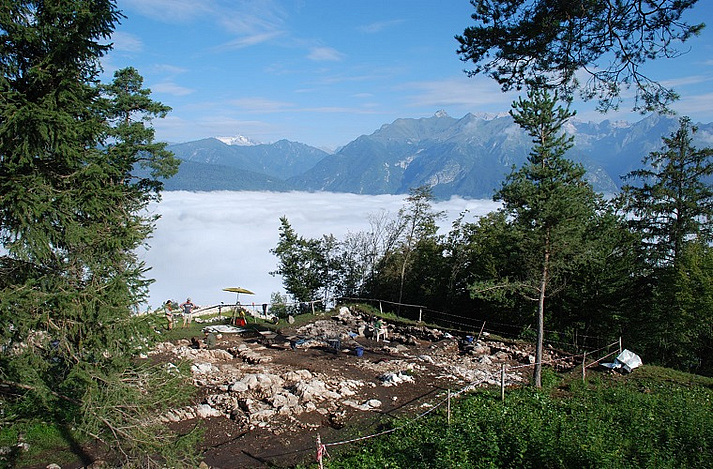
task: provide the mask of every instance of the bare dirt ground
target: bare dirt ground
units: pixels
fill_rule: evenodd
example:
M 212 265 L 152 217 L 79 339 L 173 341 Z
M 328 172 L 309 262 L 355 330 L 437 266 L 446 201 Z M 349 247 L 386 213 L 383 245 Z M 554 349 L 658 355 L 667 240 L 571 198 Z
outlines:
M 200 388 L 199 398 L 191 409 L 178 409 L 166 417 L 168 424 L 177 429 L 185 431 L 198 425 L 206 431 L 202 449 L 205 464 L 212 468 L 287 467 L 315 459 L 317 435 L 326 444 L 345 441 L 378 432 L 390 420 L 396 417 L 413 418 L 444 399 L 448 389 L 456 391 L 466 386 L 499 386 L 502 364 L 513 369 L 504 376 L 507 387 L 528 382 L 531 367 L 525 366 L 534 362 L 534 350 L 528 345 L 513 345 L 483 337 L 457 337 L 441 330 L 415 326 L 388 325 L 387 341 L 376 341 L 372 335 L 370 318 L 343 308 L 339 314 L 324 317 L 300 328 L 282 327 L 277 334 L 262 335 L 251 329 L 240 333 L 221 333 L 213 347 L 191 347 L 188 343 L 162 344 L 155 352 L 168 360 L 179 357 L 192 360 L 195 385 Z M 328 448 L 333 453 L 350 445 L 346 444 Z M 361 357 L 357 352 L 357 346 L 362 348 Z
M 201 449 L 204 467 L 220 469 L 264 467 L 290 467 L 315 460 L 317 435 L 332 454 L 354 446 L 348 444 L 330 445 L 377 433 L 395 418 L 414 418 L 444 400 L 448 390 L 457 391 L 466 387 L 499 386 L 504 364 L 506 386 L 518 386 L 529 381 L 535 351 L 530 345 L 506 343 L 489 337 L 456 336 L 442 330 L 422 326 L 387 324 L 387 340 L 376 341 L 373 335 L 373 318 L 357 311 L 341 308 L 337 314 L 318 317 L 311 323 L 298 327 L 286 323 L 274 333 L 261 333 L 251 325 L 239 331 L 218 327 L 215 344 L 207 343 L 206 337 L 160 343 L 146 359 L 168 363 L 188 359 L 192 364 L 193 381 L 198 390 L 195 402 L 186 408 L 174 409 L 160 417 L 168 426 L 183 433 L 198 427 L 205 431 Z M 554 352 L 547 351 L 545 360 L 557 358 Z M 574 364 L 561 361 L 560 366 L 566 368 Z M 64 469 L 83 467 L 80 463 Z

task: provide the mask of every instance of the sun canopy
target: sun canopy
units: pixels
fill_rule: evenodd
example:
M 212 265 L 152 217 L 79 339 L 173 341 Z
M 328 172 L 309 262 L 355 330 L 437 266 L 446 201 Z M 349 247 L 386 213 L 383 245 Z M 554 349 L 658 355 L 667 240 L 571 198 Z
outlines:
M 251 291 L 241 287 L 227 287 L 229 288 L 224 288 L 223 291 L 231 292 L 241 294 L 239 293 L 248 294 L 253 294 L 255 293 Z

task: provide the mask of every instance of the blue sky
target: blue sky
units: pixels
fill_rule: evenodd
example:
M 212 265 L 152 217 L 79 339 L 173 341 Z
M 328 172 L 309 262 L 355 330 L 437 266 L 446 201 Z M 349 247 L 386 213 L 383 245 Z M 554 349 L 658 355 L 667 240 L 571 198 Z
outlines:
M 501 93 L 495 83 L 484 77 L 468 78 L 463 71 L 468 65 L 458 60 L 456 36 L 471 24 L 472 5 L 466 0 L 363 0 L 351 2 L 335 0 L 117 0 L 126 17 L 113 36 L 115 48 L 103 61 L 107 82 L 114 70 L 131 65 L 139 70 L 154 98 L 174 108 L 167 118 L 153 122 L 159 141 L 180 142 L 209 137 L 242 135 L 263 143 L 286 139 L 326 148 L 335 148 L 398 118 L 425 118 L 442 109 L 455 118 L 469 113 L 506 113 L 517 95 Z M 709 0 L 702 0 L 685 18 L 690 22 L 706 22 L 710 27 L 684 46 L 692 51 L 681 57 L 652 64 L 648 70 L 651 77 L 674 87 L 683 97 L 673 108 L 696 121 L 713 122 L 713 7 Z M 603 116 L 592 112 L 590 105 L 575 103 L 579 118 L 587 120 L 617 119 L 638 120 L 641 116 L 627 111 Z

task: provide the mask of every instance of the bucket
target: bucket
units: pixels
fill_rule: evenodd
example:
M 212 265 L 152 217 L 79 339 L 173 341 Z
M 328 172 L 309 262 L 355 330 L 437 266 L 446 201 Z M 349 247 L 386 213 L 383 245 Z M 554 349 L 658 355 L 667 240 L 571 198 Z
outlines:
M 468 343 L 472 343 L 474 338 L 474 337 L 470 335 L 466 335 L 465 338 L 466 342 Z
M 357 357 L 362 357 L 363 355 L 364 350 L 363 347 L 356 347 L 355 349 L 355 353 Z
M 246 320 L 242 318 L 236 318 L 235 322 L 236 324 L 236 326 L 242 327 L 246 326 Z

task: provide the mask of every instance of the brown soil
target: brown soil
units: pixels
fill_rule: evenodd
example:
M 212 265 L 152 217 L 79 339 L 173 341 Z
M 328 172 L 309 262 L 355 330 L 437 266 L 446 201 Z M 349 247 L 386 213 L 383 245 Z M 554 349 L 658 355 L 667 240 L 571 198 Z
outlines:
M 448 388 L 455 391 L 466 385 L 498 386 L 502 364 L 511 367 L 531 363 L 533 351 L 530 346 L 509 344 L 484 338 L 469 345 L 463 339 L 438 330 L 419 327 L 390 325 L 389 342 L 376 341 L 368 336 L 349 334 L 361 325 L 362 331 L 367 318 L 326 316 L 312 324 L 298 329 L 288 326 L 280 330 L 280 335 L 267 339 L 254 331 L 221 334 L 212 350 L 191 348 L 189 341 L 163 344 L 150 359 L 157 360 L 192 359 L 195 364 L 210 362 L 214 372 L 203 375 L 194 371 L 194 382 L 200 389 L 194 406 L 204 405 L 219 409 L 218 416 L 197 418 L 195 414 L 172 419 L 167 425 L 180 432 L 188 432 L 197 426 L 205 431 L 201 449 L 205 466 L 218 469 L 265 467 L 290 467 L 315 460 L 317 438 L 326 443 L 330 454 L 354 448 L 354 444 L 328 445 L 379 432 L 397 417 L 413 418 L 444 399 Z M 297 370 L 324 384 L 332 397 L 310 399 L 298 394 L 295 385 L 285 384 L 285 393 L 299 402 L 297 406 L 277 408 L 273 395 L 235 392 L 230 384 L 252 375 L 287 376 Z M 526 366 L 507 373 L 506 384 L 513 387 L 527 382 L 531 367 Z M 321 334 L 339 334 L 343 339 L 338 351 L 323 339 L 317 338 L 316 324 Z M 241 348 L 260 357 L 259 361 L 246 360 L 239 352 Z M 289 338 L 310 338 L 295 348 L 290 346 Z M 390 372 L 406 379 L 394 383 L 384 379 Z M 269 413 L 268 417 L 256 418 L 255 405 Z M 363 356 L 356 356 L 355 346 L 363 346 Z M 83 467 L 76 465 L 63 465 L 63 469 Z
M 383 351 L 377 342 L 362 338 L 359 342 L 364 348 L 363 356 L 358 358 L 352 350 L 336 352 L 326 347 L 318 347 L 292 350 L 283 346 L 269 346 L 262 352 L 273 357 L 270 366 L 282 368 L 307 369 L 315 376 L 338 376 L 351 380 L 362 381 L 370 384 L 363 387 L 358 400 L 379 399 L 383 405 L 377 410 L 365 412 L 344 407 L 335 412 L 324 415 L 316 411 L 303 413 L 295 417 L 300 422 L 271 422 L 270 428 L 246 429 L 244 425 L 223 417 L 217 417 L 201 420 L 201 426 L 206 432 L 203 446 L 205 463 L 212 467 L 221 469 L 276 466 L 289 467 L 305 461 L 314 461 L 316 453 L 316 439 L 319 434 L 323 443 L 338 442 L 380 431 L 382 424 L 397 417 L 417 415 L 424 410 L 422 406 L 439 401 L 447 388 L 455 389 L 460 384 L 443 377 L 443 369 L 435 365 L 427 364 L 418 374 L 414 383 L 406 383 L 388 387 L 383 386 L 375 370 L 401 357 Z M 409 354 L 416 356 L 433 352 L 431 343 L 424 342 L 409 348 Z M 219 342 L 218 346 L 229 348 L 232 341 L 252 341 L 250 338 L 235 337 Z M 194 421 L 180 423 L 185 428 L 195 425 Z M 280 431 L 281 424 L 289 427 L 289 431 Z M 329 447 L 330 454 L 340 451 Z M 359 366 L 368 363 L 375 366 Z

